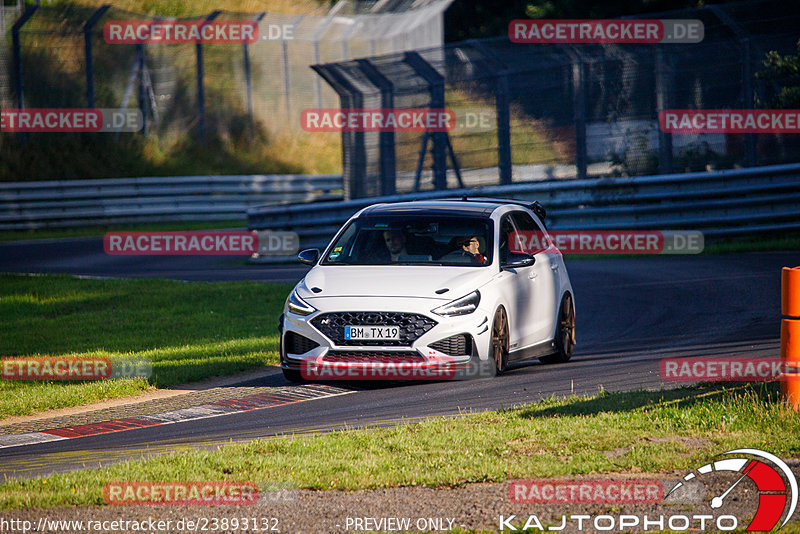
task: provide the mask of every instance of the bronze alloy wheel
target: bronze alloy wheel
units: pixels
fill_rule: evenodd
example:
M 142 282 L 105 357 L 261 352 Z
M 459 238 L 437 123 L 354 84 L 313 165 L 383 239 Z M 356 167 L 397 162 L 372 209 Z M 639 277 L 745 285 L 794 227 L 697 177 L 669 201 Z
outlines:
M 563 297 L 559 313 L 555 339 L 556 354 L 545 356 L 539 359 L 544 363 L 564 363 L 569 361 L 572 355 L 575 344 L 575 317 L 574 308 L 571 295 L 567 294 Z
M 492 329 L 491 354 L 495 376 L 500 374 L 505 370 L 508 361 L 509 339 L 509 330 L 507 318 L 504 308 L 500 307 L 496 313 L 494 320 Z

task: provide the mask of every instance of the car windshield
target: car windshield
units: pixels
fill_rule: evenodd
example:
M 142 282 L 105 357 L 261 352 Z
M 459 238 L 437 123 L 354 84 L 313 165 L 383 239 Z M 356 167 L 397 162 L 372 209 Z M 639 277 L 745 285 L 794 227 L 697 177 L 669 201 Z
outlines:
M 451 265 L 480 267 L 491 264 L 492 239 L 492 224 L 490 219 L 470 217 L 416 216 L 377 216 L 361 217 L 351 222 L 327 251 L 322 265 Z

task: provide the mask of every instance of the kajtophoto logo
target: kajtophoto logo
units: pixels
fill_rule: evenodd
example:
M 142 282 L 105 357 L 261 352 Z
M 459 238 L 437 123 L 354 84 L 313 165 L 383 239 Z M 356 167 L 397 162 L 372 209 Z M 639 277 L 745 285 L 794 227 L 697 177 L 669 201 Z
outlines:
M 719 460 L 703 465 L 685 476 L 667 494 L 665 498 L 685 486 L 687 481 L 700 480 L 712 473 L 734 473 L 740 476 L 722 493 L 711 498 L 710 507 L 714 510 L 719 510 L 729 501 L 734 499 L 731 495 L 746 478 L 757 487 L 759 501 L 757 511 L 745 531 L 771 531 L 784 516 L 783 521 L 778 528 L 785 526 L 796 510 L 798 501 L 798 481 L 789 467 L 784 461 L 772 454 L 758 449 L 743 448 L 724 452 L 721 456 L 738 455 L 738 457 Z M 755 457 L 759 459 L 748 458 L 743 456 Z
M 547 526 L 535 513 L 523 518 L 513 514 L 499 516 L 498 531 L 580 531 L 593 529 L 597 531 L 624 531 L 635 528 L 644 532 L 669 530 L 674 531 L 736 531 L 740 528 L 738 516 L 724 507 L 733 501 L 742 501 L 749 496 L 743 484 L 747 478 L 749 484 L 755 486 L 758 499 L 757 508 L 745 531 L 768 531 L 785 526 L 798 508 L 798 482 L 788 465 L 773 454 L 758 449 L 742 448 L 728 451 L 719 455 L 728 457 L 701 466 L 681 478 L 665 496 L 658 481 L 605 481 L 601 484 L 589 481 L 514 481 L 509 486 L 509 497 L 512 502 L 525 503 L 599 503 L 634 504 L 659 502 L 673 495 L 680 497 L 682 491 L 692 492 L 687 485 L 698 481 L 706 487 L 717 487 L 721 477 L 730 477 L 708 503 L 711 514 L 701 509 L 692 514 L 678 513 L 669 514 L 649 513 L 564 514 L 558 521 L 558 526 Z

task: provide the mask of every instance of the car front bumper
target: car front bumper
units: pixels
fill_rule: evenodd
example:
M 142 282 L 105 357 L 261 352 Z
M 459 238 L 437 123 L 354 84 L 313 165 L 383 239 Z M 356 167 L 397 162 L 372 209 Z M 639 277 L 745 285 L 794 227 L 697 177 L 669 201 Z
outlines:
M 444 317 L 430 312 L 445 301 L 427 299 L 362 297 L 357 300 L 340 298 L 314 299 L 313 305 L 318 310 L 306 317 L 284 310 L 281 338 L 281 368 L 302 372 L 307 379 L 319 378 L 320 369 L 331 368 L 340 373 L 339 379 L 358 378 L 359 371 L 366 380 L 371 376 L 375 379 L 419 379 L 454 378 L 453 373 L 479 375 L 490 374 L 489 350 L 491 333 L 490 313 L 479 306 L 473 313 L 452 317 Z M 362 314 L 373 314 L 372 319 L 380 321 L 384 317 L 402 314 L 419 316 L 434 324 L 424 332 L 400 343 L 373 341 L 363 343 L 343 339 L 337 333 L 342 324 L 335 327 L 321 327 L 320 318 L 344 313 L 355 327 Z M 466 336 L 467 341 L 459 346 L 465 354 L 455 354 L 452 349 L 458 336 Z M 306 339 L 300 345 L 288 336 L 297 335 Z M 406 374 L 392 374 L 392 369 Z M 326 377 L 336 379 L 329 372 Z

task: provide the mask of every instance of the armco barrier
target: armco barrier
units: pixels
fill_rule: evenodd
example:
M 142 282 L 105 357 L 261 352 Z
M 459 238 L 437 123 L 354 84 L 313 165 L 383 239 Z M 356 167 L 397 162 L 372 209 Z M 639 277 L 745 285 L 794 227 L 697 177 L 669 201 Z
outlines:
M 538 200 L 547 208 L 549 227 L 556 229 L 655 229 L 659 230 L 686 229 L 700 230 L 707 236 L 735 235 L 800 228 L 800 164 L 792 164 L 732 170 L 654 176 L 551 181 L 396 195 L 335 202 L 324 202 L 307 205 L 254 207 L 248 210 L 249 228 L 259 230 L 292 230 L 300 233 L 300 248 L 323 248 L 343 222 L 360 209 L 375 203 L 462 196 L 463 195 Z
M 216 176 L 140 178 L 0 183 L 0 230 L 59 228 L 117 223 L 201 220 L 227 220 L 244 219 L 248 207 L 267 204 L 272 205 L 342 199 L 341 175 L 253 175 L 249 176 Z

